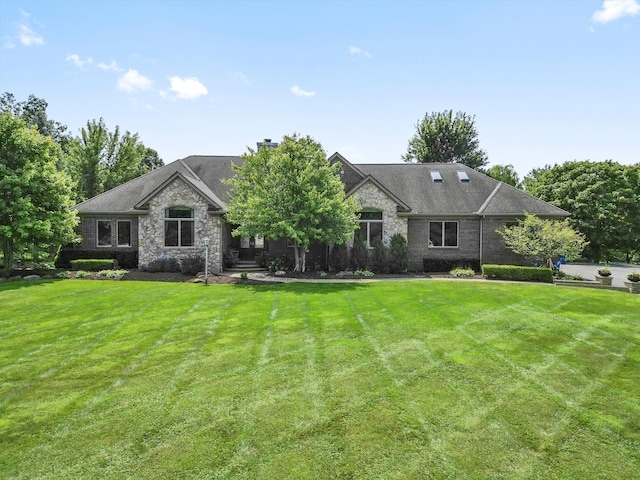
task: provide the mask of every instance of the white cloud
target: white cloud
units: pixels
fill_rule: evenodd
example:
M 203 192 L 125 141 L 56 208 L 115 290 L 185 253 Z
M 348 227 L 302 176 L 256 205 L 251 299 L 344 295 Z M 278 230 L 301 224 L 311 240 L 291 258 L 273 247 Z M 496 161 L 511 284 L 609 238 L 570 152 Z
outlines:
M 351 56 L 362 55 L 366 57 L 367 58 L 372 58 L 371 54 L 367 51 L 355 46 L 350 46 L 349 48 L 349 52 Z
M 302 90 L 299 86 L 295 85 L 291 87 L 291 91 L 294 95 L 299 96 L 312 97 L 314 96 L 318 93 L 313 91 L 308 91 Z
M 112 60 L 109 64 L 107 64 L 103 62 L 98 63 L 97 66 L 100 69 L 104 71 L 111 71 L 120 72 L 124 70 L 122 68 L 118 66 L 116 62 Z
M 640 5 L 637 0 L 604 0 L 601 10 L 595 11 L 592 17 L 594 22 L 605 23 L 610 22 L 626 16 L 633 16 L 640 13 Z
M 136 90 L 145 90 L 150 89 L 153 83 L 150 79 L 142 75 L 134 69 L 131 69 L 118 79 L 117 88 L 130 93 Z
M 42 36 L 36 33 L 28 26 L 24 24 L 19 25 L 19 38 L 22 44 L 26 46 L 44 45 L 44 40 Z
M 93 61 L 91 57 L 89 57 L 85 60 L 83 60 L 76 54 L 69 54 L 66 58 L 65 60 L 68 61 L 72 62 L 77 68 L 82 69 L 86 66 L 90 65 Z
M 175 98 L 182 99 L 192 100 L 204 95 L 208 94 L 207 88 L 195 77 L 183 78 L 176 76 L 170 78 L 171 85 L 170 90 L 175 93 Z
M 245 85 L 250 85 L 250 82 L 247 76 L 241 72 L 235 72 L 234 75 L 234 77 L 238 79 Z

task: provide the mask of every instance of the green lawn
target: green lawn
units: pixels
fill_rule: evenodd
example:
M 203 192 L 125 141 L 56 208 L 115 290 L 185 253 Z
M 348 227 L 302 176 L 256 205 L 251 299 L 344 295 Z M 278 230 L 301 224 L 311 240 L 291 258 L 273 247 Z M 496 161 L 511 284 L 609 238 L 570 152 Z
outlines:
M 274 479 L 287 478 L 506 478 L 637 478 L 640 470 L 640 297 L 621 292 L 506 283 L 446 281 L 417 281 L 356 284 L 219 285 L 68 280 L 0 284 L 0 478 Z

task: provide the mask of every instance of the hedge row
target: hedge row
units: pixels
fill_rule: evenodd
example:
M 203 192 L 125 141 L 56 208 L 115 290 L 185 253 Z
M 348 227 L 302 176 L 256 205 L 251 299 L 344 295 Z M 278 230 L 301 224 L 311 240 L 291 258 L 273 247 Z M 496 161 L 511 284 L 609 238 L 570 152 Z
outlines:
M 76 260 L 71 260 L 70 262 L 72 270 L 98 271 L 105 270 L 114 269 L 118 266 L 116 261 L 112 259 L 80 259 Z
M 489 279 L 495 279 L 521 281 L 543 282 L 548 283 L 553 283 L 553 273 L 551 269 L 542 267 L 529 267 L 509 265 L 494 265 L 486 264 L 482 266 L 482 274 Z
M 127 251 L 107 249 L 93 250 L 67 249 L 62 249 L 59 254 L 55 264 L 56 268 L 65 269 L 71 268 L 71 261 L 81 259 L 108 259 L 115 260 L 120 268 L 133 269 L 138 267 L 138 252 L 129 250 Z
M 479 259 L 467 259 L 453 260 L 435 259 L 423 258 L 423 272 L 449 272 L 457 268 L 467 268 L 472 269 L 476 272 L 480 272 L 480 263 Z

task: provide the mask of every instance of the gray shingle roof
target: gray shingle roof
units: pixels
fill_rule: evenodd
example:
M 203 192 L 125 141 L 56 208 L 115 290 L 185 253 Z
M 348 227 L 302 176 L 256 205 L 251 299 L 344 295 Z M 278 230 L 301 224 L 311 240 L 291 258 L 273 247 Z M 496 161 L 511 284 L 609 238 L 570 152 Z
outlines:
M 351 188 L 364 179 L 363 175 L 372 177 L 399 200 L 400 209 L 416 215 L 520 215 L 524 212 L 545 216 L 567 216 L 567 212 L 460 164 L 406 164 L 359 164 L 343 170 L 350 175 Z M 180 175 L 209 199 L 213 206 L 224 208 L 229 199 L 228 194 L 230 187 L 221 181 L 234 175 L 232 165 L 242 165 L 242 158 L 235 156 L 192 156 L 173 162 L 75 206 L 80 213 L 135 213 L 145 206 L 140 204 L 159 190 L 173 175 Z M 435 183 L 431 175 L 434 170 L 440 172 L 442 183 Z M 461 182 L 458 171 L 467 172 L 469 182 Z
M 358 164 L 359 170 L 378 179 L 383 185 L 410 206 L 412 214 L 425 215 L 472 215 L 477 213 L 488 215 L 520 215 L 524 212 L 546 216 L 567 216 L 567 212 L 529 195 L 461 164 L 451 163 L 432 163 L 430 164 Z M 434 182 L 431 171 L 438 171 L 443 179 L 441 183 Z M 457 171 L 465 171 L 470 181 L 462 182 Z
M 134 213 L 139 211 L 140 203 L 177 173 L 182 174 L 195 188 L 200 190 L 213 202 L 224 208 L 225 204 L 228 200 L 228 193 L 229 187 L 220 181 L 224 178 L 230 178 L 233 174 L 231 163 L 241 165 L 243 160 L 239 157 L 225 156 L 192 156 L 173 162 L 81 203 L 75 206 L 80 213 Z

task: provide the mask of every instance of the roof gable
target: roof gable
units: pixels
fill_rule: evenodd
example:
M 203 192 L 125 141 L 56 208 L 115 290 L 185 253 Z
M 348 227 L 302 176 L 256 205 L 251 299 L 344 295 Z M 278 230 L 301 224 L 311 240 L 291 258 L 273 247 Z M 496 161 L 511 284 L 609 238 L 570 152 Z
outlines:
M 213 208 L 224 211 L 228 197 L 229 186 L 225 184 L 222 180 L 233 176 L 232 164 L 242 165 L 242 159 L 238 157 L 201 156 L 191 156 L 184 159 L 175 161 L 78 204 L 74 207 L 82 214 L 95 213 L 117 213 L 128 214 L 143 213 L 141 209 L 152 197 L 156 195 L 178 176 L 210 202 Z
M 206 199 L 214 210 L 220 210 L 224 208 L 224 204 L 201 179 L 187 175 L 179 171 L 177 171 L 171 176 L 159 185 L 146 196 L 136 204 L 134 208 L 139 209 L 146 209 L 148 202 L 176 180 L 178 178 L 182 180 L 194 190 Z
M 341 165 L 340 172 L 340 178 L 345 187 L 346 192 L 350 191 L 366 177 L 366 174 L 360 171 L 355 165 L 351 163 L 336 151 L 334 154 L 330 156 L 328 160 L 332 164 L 339 162 Z
M 347 192 L 347 197 L 352 195 L 365 185 L 371 183 L 384 193 L 397 204 L 398 211 L 409 212 L 411 209 L 406 203 L 383 185 L 375 178 L 371 175 L 367 175 L 357 184 L 353 188 Z

